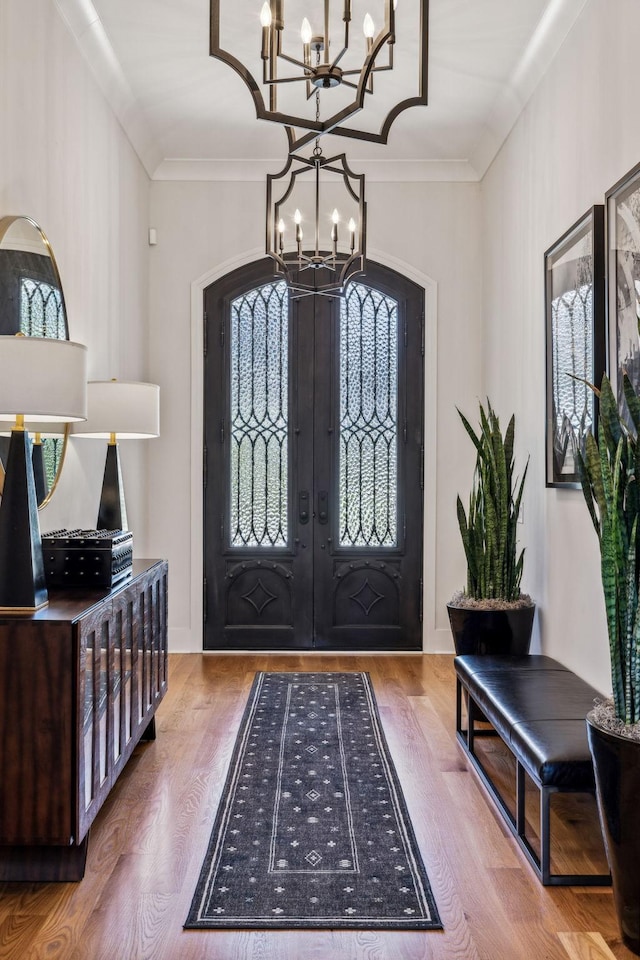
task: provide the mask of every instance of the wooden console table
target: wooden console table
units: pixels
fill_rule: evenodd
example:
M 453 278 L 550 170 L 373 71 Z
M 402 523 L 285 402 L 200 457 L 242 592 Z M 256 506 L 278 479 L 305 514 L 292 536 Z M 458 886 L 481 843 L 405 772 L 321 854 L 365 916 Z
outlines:
M 110 591 L 68 590 L 50 591 L 49 605 L 31 616 L 0 617 L 0 881 L 76 881 L 84 875 L 89 828 L 137 743 L 142 739 L 155 739 L 155 712 L 167 689 L 167 561 L 134 560 L 133 576 Z

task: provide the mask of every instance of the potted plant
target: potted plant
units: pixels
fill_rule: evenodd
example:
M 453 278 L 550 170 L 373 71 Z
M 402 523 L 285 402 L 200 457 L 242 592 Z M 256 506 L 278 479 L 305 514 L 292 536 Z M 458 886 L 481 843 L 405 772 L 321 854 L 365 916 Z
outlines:
M 640 427 L 640 401 L 626 373 L 623 378 L 623 388 L 630 422 L 619 409 L 608 378 L 604 376 L 600 392 L 598 441 L 591 433 L 587 435 L 584 452 L 578 456 L 583 492 L 600 543 L 601 573 L 607 621 L 613 694 L 612 699 L 597 704 L 587 717 L 587 732 L 594 765 L 599 815 L 612 877 L 614 898 L 624 941 L 631 951 L 640 956 L 640 833 L 637 820 L 637 809 L 640 798 L 640 663 L 639 552 L 638 519 L 640 511 L 640 447 L 637 440 Z
M 467 513 L 459 495 L 457 501 L 457 516 L 467 563 L 467 589 L 455 595 L 447 606 L 456 653 L 471 653 L 526 654 L 529 648 L 535 608 L 531 598 L 520 590 L 525 550 L 517 553 L 517 524 L 528 465 L 528 460 L 519 484 L 514 475 L 514 451 L 515 419 L 512 415 L 503 437 L 498 417 L 487 398 L 486 410 L 480 402 L 480 429 L 477 433 L 459 409 L 459 416 L 476 449 L 476 461 L 472 488 Z

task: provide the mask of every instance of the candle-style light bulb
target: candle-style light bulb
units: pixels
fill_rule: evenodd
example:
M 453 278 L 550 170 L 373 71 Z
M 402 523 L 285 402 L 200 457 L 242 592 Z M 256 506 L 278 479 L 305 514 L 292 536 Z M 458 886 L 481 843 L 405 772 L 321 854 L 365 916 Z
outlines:
M 338 241 L 338 224 L 340 219 L 339 214 L 337 208 L 333 210 L 332 216 L 332 220 L 331 239 L 335 247 Z
M 310 45 L 313 35 L 311 26 L 309 20 L 305 17 L 303 20 L 301 28 L 301 38 L 304 45 Z
M 363 32 L 365 37 L 369 40 L 373 39 L 375 32 L 375 25 L 371 16 L 368 12 L 365 16 L 363 24 Z
M 308 19 L 304 17 L 301 28 L 301 37 L 303 44 L 303 61 L 306 67 L 311 65 L 311 50 L 312 30 Z
M 301 225 L 302 217 L 300 211 L 296 208 L 294 215 L 294 220 L 296 227 L 295 239 L 298 245 L 301 243 L 303 236 Z
M 262 39 L 261 58 L 265 61 L 269 59 L 270 34 L 270 30 L 272 19 L 270 4 L 265 0 L 260 13 L 260 20 L 262 28 Z
M 356 224 L 354 219 L 350 218 L 348 225 L 350 233 L 350 249 L 353 254 L 355 247 L 355 240 Z

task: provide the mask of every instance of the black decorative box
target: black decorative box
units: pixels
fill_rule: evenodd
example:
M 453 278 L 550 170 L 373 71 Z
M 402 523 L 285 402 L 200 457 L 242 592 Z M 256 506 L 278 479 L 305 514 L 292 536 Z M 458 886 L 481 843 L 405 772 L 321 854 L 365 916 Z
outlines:
M 85 588 L 110 589 L 131 575 L 133 556 L 133 535 L 130 531 L 88 530 L 68 530 L 62 529 L 42 535 L 42 543 L 45 575 L 48 588 L 81 587 Z

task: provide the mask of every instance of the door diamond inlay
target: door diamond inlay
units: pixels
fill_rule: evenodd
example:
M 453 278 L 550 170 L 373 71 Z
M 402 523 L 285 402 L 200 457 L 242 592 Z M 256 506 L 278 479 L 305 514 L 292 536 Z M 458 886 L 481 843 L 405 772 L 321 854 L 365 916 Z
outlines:
M 369 616 L 371 610 L 380 600 L 384 599 L 384 595 L 377 592 L 371 585 L 367 578 L 364 583 L 358 591 L 349 598 L 359 604 L 366 616 Z
M 252 589 L 241 597 L 252 605 L 260 617 L 268 604 L 277 599 L 276 595 L 267 590 L 260 579 L 259 579 Z

